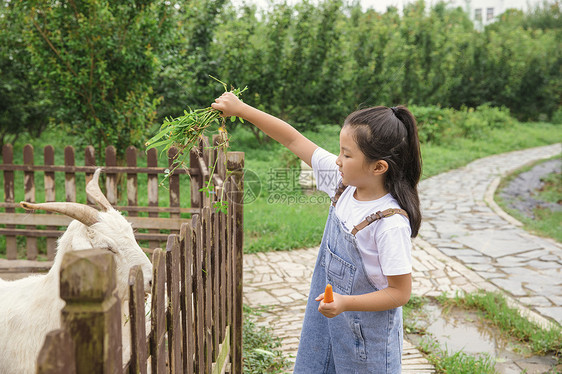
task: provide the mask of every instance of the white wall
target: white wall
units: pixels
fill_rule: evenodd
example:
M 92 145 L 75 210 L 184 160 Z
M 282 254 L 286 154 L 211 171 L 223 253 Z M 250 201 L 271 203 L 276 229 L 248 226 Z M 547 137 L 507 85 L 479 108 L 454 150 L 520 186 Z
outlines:
M 486 25 L 492 22 L 501 14 L 506 10 L 511 8 L 520 9 L 524 11 L 528 10 L 530 5 L 532 7 L 542 2 L 542 0 L 451 0 L 450 3 L 454 6 L 461 6 L 469 15 L 471 20 L 473 20 L 478 27 L 479 23 L 476 19 L 476 14 L 479 9 L 481 17 L 481 22 L 480 26 Z M 492 9 L 492 18 L 488 18 L 488 9 Z

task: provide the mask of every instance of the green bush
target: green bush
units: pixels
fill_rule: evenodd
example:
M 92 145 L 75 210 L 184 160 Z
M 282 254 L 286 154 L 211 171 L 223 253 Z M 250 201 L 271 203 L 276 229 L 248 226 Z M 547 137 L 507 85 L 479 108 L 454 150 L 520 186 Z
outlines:
M 562 107 L 559 107 L 553 114 L 551 122 L 555 124 L 562 124 Z
M 481 139 L 492 129 L 499 129 L 515 124 L 516 120 L 510 116 L 509 109 L 504 107 L 498 108 L 485 104 L 475 108 L 477 109 L 464 107 L 459 110 L 448 108 L 442 108 L 435 106 L 418 106 L 412 105 L 409 108 L 417 119 L 420 143 L 442 144 L 451 138 L 459 136 L 472 139 Z

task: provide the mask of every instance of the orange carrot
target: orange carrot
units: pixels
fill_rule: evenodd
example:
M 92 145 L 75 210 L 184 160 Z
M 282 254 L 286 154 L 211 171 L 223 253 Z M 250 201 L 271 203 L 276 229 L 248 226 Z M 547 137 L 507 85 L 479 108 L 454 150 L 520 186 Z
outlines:
M 330 303 L 334 301 L 332 286 L 331 284 L 327 284 L 324 295 L 324 303 Z

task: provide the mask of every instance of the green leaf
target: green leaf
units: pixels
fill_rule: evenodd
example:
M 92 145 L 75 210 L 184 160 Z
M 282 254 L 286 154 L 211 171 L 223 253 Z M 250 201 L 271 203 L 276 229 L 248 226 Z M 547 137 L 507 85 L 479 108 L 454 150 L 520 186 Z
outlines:
M 169 141 L 168 140 L 164 140 L 159 142 L 149 144 L 149 147 L 148 145 L 147 150 L 152 148 L 156 148 L 160 146 L 165 144 L 169 145 Z

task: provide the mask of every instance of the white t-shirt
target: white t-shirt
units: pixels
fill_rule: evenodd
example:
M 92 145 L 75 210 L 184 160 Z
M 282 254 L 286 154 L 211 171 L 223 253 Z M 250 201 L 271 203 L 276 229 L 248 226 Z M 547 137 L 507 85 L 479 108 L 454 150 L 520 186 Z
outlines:
M 374 222 L 361 230 L 356 235 L 356 241 L 364 263 L 366 271 L 372 282 L 380 289 L 386 288 L 388 284 L 386 276 L 409 274 L 412 270 L 411 250 L 412 246 L 411 237 L 411 230 L 408 219 L 402 215 L 396 214 Z M 378 199 L 370 201 L 359 201 L 354 198 L 355 187 L 349 185 L 339 198 L 335 208 L 335 214 L 349 232 L 358 224 L 364 220 L 368 215 L 391 208 L 400 208 L 398 203 L 390 193 Z M 332 198 L 335 194 L 335 190 L 341 179 L 336 162 L 337 156 L 321 148 L 317 148 L 313 154 L 311 162 L 318 190 L 325 192 Z

